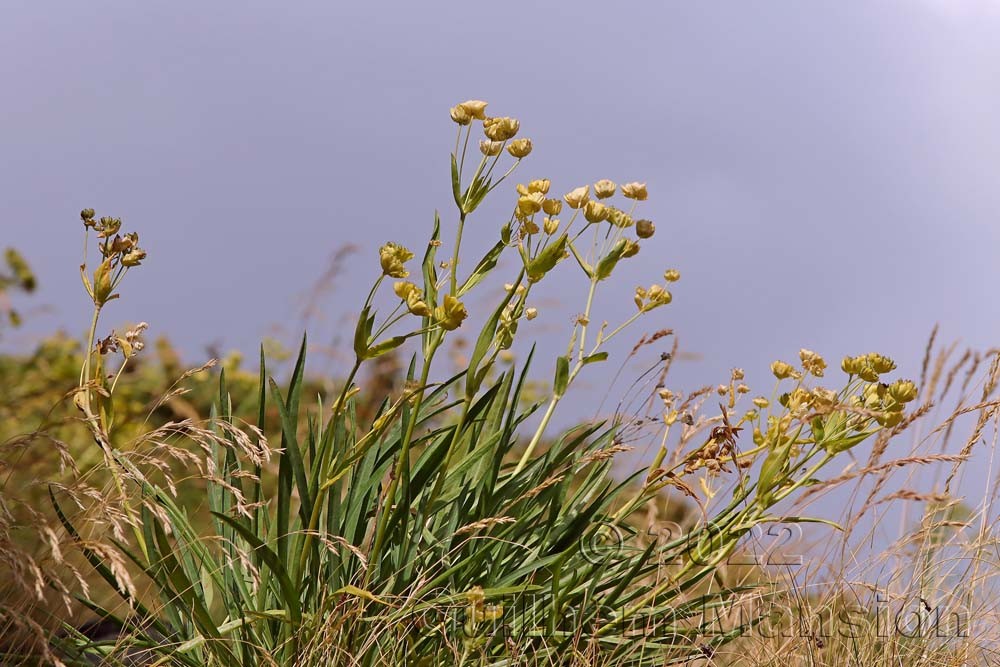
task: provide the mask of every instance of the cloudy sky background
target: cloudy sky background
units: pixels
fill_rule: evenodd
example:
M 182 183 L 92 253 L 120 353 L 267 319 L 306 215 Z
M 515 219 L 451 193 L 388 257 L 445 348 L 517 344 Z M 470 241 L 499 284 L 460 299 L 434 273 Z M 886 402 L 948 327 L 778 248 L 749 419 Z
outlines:
M 996 292 L 1000 279 L 1000 3 L 971 1 L 699 3 L 363 3 L 8 2 L 0 12 L 0 189 L 4 208 L 0 244 L 20 248 L 40 274 L 41 288 L 27 326 L 4 343 L 20 348 L 57 326 L 81 334 L 89 311 L 77 274 L 83 232 L 76 213 L 85 206 L 119 217 L 139 232 L 150 257 L 108 312 L 107 327 L 143 319 L 176 342 L 191 363 L 203 360 L 207 343 L 252 352 L 264 335 L 297 338 L 303 295 L 343 244 L 358 245 L 314 324 L 317 345 L 331 341 L 336 323 L 349 319 L 377 270 L 377 245 L 389 239 L 422 249 L 436 207 L 452 227 L 447 158 L 455 137 L 447 108 L 466 98 L 486 99 L 493 114 L 517 116 L 536 146 L 517 178 L 549 177 L 558 193 L 601 178 L 648 181 L 650 197 L 641 214 L 656 221 L 658 235 L 620 269 L 598 304 L 597 317 L 616 322 L 632 313 L 631 290 L 675 266 L 683 275 L 672 306 L 656 311 L 642 329 L 673 327 L 693 359 L 677 365 L 670 386 L 683 390 L 725 379 L 731 366 L 745 366 L 752 387 L 769 394 L 768 363 L 808 347 L 827 355 L 834 367 L 842 355 L 879 349 L 897 358 L 905 374 L 917 375 L 927 335 L 938 321 L 943 339 L 983 348 L 1000 342 Z M 573 314 L 582 309 L 581 276 L 567 264 L 547 288 L 533 332 L 546 352 L 559 352 Z M 470 258 L 493 243 L 513 198 L 508 190 L 502 204 L 473 216 L 467 238 Z M 581 378 L 593 389 L 565 417 L 592 414 L 615 365 Z M 634 378 L 644 361 L 622 374 Z

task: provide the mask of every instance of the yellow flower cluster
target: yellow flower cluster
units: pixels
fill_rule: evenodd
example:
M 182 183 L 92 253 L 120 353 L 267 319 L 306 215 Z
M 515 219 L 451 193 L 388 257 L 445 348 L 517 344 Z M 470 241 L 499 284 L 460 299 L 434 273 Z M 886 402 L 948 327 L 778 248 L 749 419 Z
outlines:
M 803 348 L 799 351 L 803 369 L 817 377 L 822 377 L 826 366 L 825 360 L 818 354 L 810 350 Z
M 564 199 L 569 206 L 574 209 L 579 209 L 585 206 L 589 199 L 589 186 L 581 186 L 564 195 Z
M 396 295 L 406 302 L 409 312 L 417 316 L 425 317 L 431 314 L 430 308 L 422 298 L 423 296 L 422 292 L 418 286 L 411 282 L 405 281 L 399 281 L 394 284 L 394 291 Z
M 672 294 L 664 287 L 654 284 L 648 288 L 636 287 L 634 301 L 640 312 L 647 312 L 663 305 L 669 304 L 672 300 Z
M 509 117 L 491 117 L 486 115 L 487 102 L 480 100 L 468 100 L 450 108 L 450 118 L 460 126 L 467 126 L 476 120 L 481 121 L 486 139 L 479 141 L 479 149 L 484 156 L 491 157 L 499 155 L 505 146 L 509 154 L 519 160 L 530 154 L 533 148 L 532 140 L 526 138 L 522 138 L 511 141 L 519 133 L 520 125 L 519 120 Z
M 594 195 L 600 199 L 609 198 L 614 195 L 617 188 L 617 186 L 614 182 L 607 179 L 598 180 L 594 185 Z
M 645 183 L 632 182 L 632 183 L 623 184 L 621 187 L 621 191 L 624 197 L 640 201 L 645 201 L 648 197 L 647 187 Z
M 536 234 L 540 228 L 531 218 L 538 212 L 543 212 L 548 216 L 558 215 L 562 208 L 562 202 L 557 199 L 550 199 L 546 197 L 551 187 L 550 179 L 537 179 L 525 184 L 517 184 L 516 189 L 519 196 L 516 207 L 515 216 L 521 223 L 523 232 L 527 234 Z M 551 235 L 557 230 L 559 223 L 558 218 L 545 217 L 542 226 L 546 234 Z
M 468 125 L 473 120 L 484 120 L 487 102 L 479 100 L 469 100 L 453 107 L 450 111 L 451 119 L 460 125 Z
M 441 327 L 446 330 L 452 330 L 457 329 L 468 316 L 466 308 L 460 300 L 451 295 L 446 295 L 442 304 L 438 306 L 434 309 L 434 318 Z
M 520 128 L 519 120 L 508 117 L 485 117 L 483 121 L 484 134 L 492 141 L 504 142 L 509 140 L 516 136 Z
M 432 311 L 423 298 L 422 290 L 414 283 L 407 281 L 399 281 L 394 284 L 394 293 L 405 302 L 410 313 L 422 317 L 432 316 L 437 324 L 446 330 L 453 330 L 459 327 L 468 315 L 466 308 L 462 302 L 454 296 L 446 295 L 442 304 L 437 307 Z
M 852 402 L 856 407 L 860 407 L 875 412 L 875 419 L 881 426 L 892 427 L 897 425 L 902 421 L 905 404 L 915 400 L 918 394 L 918 389 L 913 381 L 905 380 L 898 380 L 888 385 L 880 382 L 871 382 L 866 385 L 861 395 L 853 397 Z
M 855 375 L 868 382 L 877 382 L 881 374 L 890 372 L 896 368 L 895 362 L 889 358 L 877 353 L 869 353 L 869 354 L 852 357 L 845 357 L 841 364 L 842 370 L 850 375 Z
M 531 153 L 533 147 L 530 139 L 526 138 L 522 138 L 513 141 L 508 145 L 507 150 L 509 154 L 518 159 L 522 159 Z
M 389 242 L 380 247 L 379 253 L 381 267 L 384 275 L 395 278 L 404 278 L 410 274 L 403 264 L 413 258 L 413 253 L 403 246 Z
M 793 366 L 785 362 L 776 359 L 770 366 L 771 371 L 778 380 L 788 379 L 786 378 L 801 379 L 801 374 L 797 372 Z

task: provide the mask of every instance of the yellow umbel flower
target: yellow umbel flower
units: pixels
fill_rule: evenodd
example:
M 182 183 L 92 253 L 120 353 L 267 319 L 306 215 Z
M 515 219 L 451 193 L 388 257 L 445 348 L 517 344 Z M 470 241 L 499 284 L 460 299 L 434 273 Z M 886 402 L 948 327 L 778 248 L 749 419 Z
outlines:
M 518 139 L 510 143 L 507 148 L 508 152 L 514 157 L 518 159 L 522 159 L 531 153 L 533 145 L 530 139 L 526 138 Z
M 574 209 L 581 209 L 589 200 L 589 186 L 580 186 L 564 196 L 564 199 L 569 206 Z
M 816 377 L 822 377 L 827 366 L 825 360 L 817 353 L 804 348 L 800 350 L 800 358 L 804 369 Z
M 488 103 L 480 100 L 469 100 L 457 105 L 460 107 L 474 119 L 482 120 L 486 119 L 485 112 Z
M 771 364 L 770 368 L 775 377 L 780 380 L 795 376 L 797 374 L 793 366 L 783 361 L 776 361 Z
M 544 195 L 539 192 L 534 192 L 519 197 L 517 204 L 518 213 L 523 216 L 529 216 L 541 210 L 544 200 Z
M 413 253 L 403 246 L 388 242 L 380 248 L 379 252 L 381 265 L 383 274 L 395 278 L 406 278 L 409 274 L 404 265 L 405 262 L 413 258 Z
M 479 148 L 482 154 L 486 156 L 495 156 L 499 154 L 503 147 L 503 142 L 497 141 L 481 140 L 479 143 Z
M 608 219 L 609 211 L 608 207 L 601 203 L 596 201 L 588 201 L 584 207 L 584 216 L 587 221 L 591 223 L 597 223 Z
M 434 309 L 434 318 L 443 329 L 450 330 L 457 329 L 468 315 L 466 308 L 463 303 L 455 297 L 450 295 L 446 295 L 443 303 Z
M 406 302 L 408 310 L 413 314 L 423 317 L 429 316 L 431 312 L 426 302 L 422 300 L 422 292 L 418 286 L 411 282 L 403 281 L 399 281 L 394 284 L 394 293 Z
M 460 105 L 450 108 L 450 118 L 456 123 L 463 126 L 470 124 L 472 120 L 472 116 L 465 108 Z
M 627 198 L 634 199 L 638 201 L 645 201 L 648 197 L 647 187 L 645 183 L 632 182 L 632 183 L 623 184 L 621 187 L 622 194 Z
M 542 208 L 545 213 L 550 216 L 558 215 L 562 209 L 562 201 L 558 199 L 546 199 L 543 203 Z
M 608 198 L 614 195 L 617 187 L 613 181 L 606 179 L 598 180 L 594 185 L 594 193 L 597 198 L 602 199 Z
M 547 194 L 550 188 L 550 179 L 537 179 L 530 182 L 527 187 L 529 193 L 537 193 Z
M 513 138 L 517 133 L 519 129 L 519 121 L 509 117 L 488 117 L 483 120 L 483 126 L 485 135 L 492 141 L 506 141 Z

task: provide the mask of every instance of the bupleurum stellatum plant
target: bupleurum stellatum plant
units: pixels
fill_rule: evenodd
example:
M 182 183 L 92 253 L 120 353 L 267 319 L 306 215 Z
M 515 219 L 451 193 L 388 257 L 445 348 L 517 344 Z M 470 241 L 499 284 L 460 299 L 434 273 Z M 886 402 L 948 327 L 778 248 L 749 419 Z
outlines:
M 101 545 L 86 539 L 52 493 L 65 529 L 123 601 L 117 608 L 84 602 L 125 629 L 120 637 L 96 642 L 71 631 L 57 641 L 68 665 L 137 657 L 158 665 L 454 665 L 574 664 L 659 665 L 709 656 L 741 631 L 708 634 L 705 615 L 753 585 L 727 583 L 718 571 L 752 529 L 768 522 L 809 520 L 777 513 L 776 507 L 812 483 L 831 460 L 901 420 L 917 389 L 908 381 L 882 382 L 894 363 L 877 354 L 845 359 L 846 380 L 838 391 L 811 385 L 827 368 L 822 356 L 802 349 L 799 367 L 777 361 L 772 369 L 780 383 L 771 398 L 757 397 L 741 415 L 736 406 L 749 391 L 738 368 L 720 389 L 722 414 L 698 417 L 707 390 L 682 396 L 660 386 L 655 396 L 662 443 L 654 459 L 623 478 L 611 475 L 612 460 L 624 450 L 628 421 L 617 417 L 552 434 L 553 415 L 580 373 L 609 359 L 608 343 L 673 299 L 668 288 L 680 275 L 669 267 L 651 284 L 634 289 L 635 313 L 620 323 L 607 323 L 595 311 L 595 294 L 614 285 L 615 268 L 654 240 L 654 222 L 635 217 L 648 196 L 646 183 L 603 180 L 556 197 L 547 177 L 507 186 L 533 148 L 514 118 L 486 116 L 486 102 L 469 100 L 450 109 L 458 130 L 450 167 L 455 214 L 436 218 L 420 263 L 408 248 L 390 241 L 378 250 L 380 270 L 360 308 L 353 343 L 354 362 L 339 392 L 304 417 L 305 340 L 284 392 L 269 375 L 261 354 L 257 427 L 236 421 L 223 373 L 216 413 L 207 429 L 193 423 L 169 425 L 123 452 L 114 439 L 115 375 L 105 372 L 101 359 L 115 349 L 127 360 L 138 350 L 130 334 L 95 340 L 98 315 L 141 252 L 116 220 L 83 218 L 102 240 L 102 264 L 87 283 L 95 308 L 77 402 L 114 475 L 129 531 L 118 531 Z M 519 366 L 503 367 L 498 361 L 539 315 L 537 294 L 556 270 L 581 275 L 585 290 L 563 354 L 554 359 L 550 396 L 526 402 L 524 391 L 534 352 Z M 413 347 L 403 387 L 385 400 L 372 418 L 361 420 L 357 409 L 361 368 L 410 342 Z M 511 193 L 511 213 L 490 250 L 472 267 L 463 263 L 462 242 L 468 221 L 492 192 Z M 701 509 L 686 534 L 654 541 L 636 531 L 640 516 L 668 490 L 684 493 Z M 179 504 L 176 479 L 155 452 L 191 466 L 207 487 L 207 507 Z M 502 270 L 500 260 L 509 257 L 504 296 L 478 322 L 466 307 L 485 278 Z M 448 378 L 434 374 L 443 345 L 460 333 L 473 342 L 465 368 Z M 276 448 L 265 437 L 265 408 L 276 405 L 282 423 Z M 375 304 L 391 289 L 396 306 L 382 314 Z M 640 339 L 637 349 L 667 335 L 664 330 Z M 739 446 L 741 429 L 752 432 L 753 446 Z

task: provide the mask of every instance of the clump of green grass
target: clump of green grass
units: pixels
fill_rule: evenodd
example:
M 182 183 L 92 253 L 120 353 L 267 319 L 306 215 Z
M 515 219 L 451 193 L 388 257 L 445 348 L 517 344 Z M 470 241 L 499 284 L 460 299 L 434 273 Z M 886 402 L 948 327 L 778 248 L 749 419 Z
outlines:
M 548 178 L 517 185 L 509 219 L 486 254 L 471 266 L 463 262 L 462 243 L 467 224 L 487 197 L 508 182 L 534 148 L 514 118 L 485 116 L 486 102 L 468 101 L 450 110 L 458 128 L 451 166 L 454 217 L 436 217 L 422 258 L 395 242 L 379 248 L 379 271 L 361 307 L 353 340 L 354 363 L 340 391 L 326 397 L 305 396 L 306 340 L 284 387 L 270 377 L 261 353 L 255 425 L 237 419 L 226 375 L 221 373 L 216 411 L 205 424 L 190 419 L 167 424 L 122 444 L 116 439 L 116 381 L 142 348 L 139 328 L 99 338 L 100 315 L 124 277 L 146 257 L 134 234 L 121 234 L 122 221 L 82 212 L 86 230 L 99 236 L 100 264 L 81 275 L 95 308 L 75 400 L 109 477 L 95 503 L 71 485 L 51 489 L 51 501 L 67 536 L 121 600 L 105 605 L 83 590 L 78 599 L 95 613 L 124 627 L 121 637 L 94 641 L 68 628 L 55 641 L 64 664 L 119 663 L 138 653 L 158 665 L 573 664 L 657 665 L 711 657 L 744 629 L 710 634 L 705 614 L 759 587 L 757 582 L 726 582 L 727 561 L 750 533 L 762 525 L 811 521 L 776 511 L 801 495 L 834 460 L 905 422 L 905 406 L 918 396 L 914 382 L 882 380 L 896 365 L 878 353 L 845 358 L 836 390 L 814 384 L 829 370 L 821 355 L 802 349 L 797 365 L 775 361 L 772 397 L 750 397 L 739 368 L 718 388 L 719 414 L 700 411 L 712 389 L 681 396 L 662 388 L 653 396 L 662 436 L 655 458 L 621 479 L 611 474 L 612 460 L 623 451 L 629 422 L 618 418 L 552 433 L 553 416 L 580 375 L 608 361 L 608 344 L 654 311 L 669 306 L 678 272 L 668 269 L 632 294 L 636 312 L 621 323 L 604 322 L 594 296 L 614 284 L 616 268 L 653 241 L 656 225 L 636 213 L 648 196 L 646 184 L 599 181 L 556 198 Z M 578 275 L 583 309 L 567 334 L 565 354 L 540 363 L 532 352 L 519 366 L 500 361 L 542 312 L 534 305 L 555 270 Z M 359 410 L 359 372 L 409 343 L 413 348 L 403 386 L 366 417 Z M 684 494 L 701 509 L 684 534 L 653 540 L 637 528 L 667 490 Z M 456 374 L 439 375 L 441 349 L 459 333 L 473 342 L 466 367 Z M 478 321 L 465 307 L 487 278 L 506 282 L 505 295 Z M 524 397 L 530 371 L 551 373 L 551 393 L 536 402 Z M 207 488 L 202 504 L 178 501 L 178 487 L 194 482 Z M 378 297 L 390 289 L 397 299 L 391 311 L 378 311 Z M 277 409 L 281 426 L 269 435 L 266 410 Z M 661 331 L 641 338 L 638 348 L 665 335 Z M 512 273 L 498 276 L 506 257 L 512 258 Z M 753 445 L 737 445 L 744 428 Z M 473 129 L 486 135 L 475 148 Z

